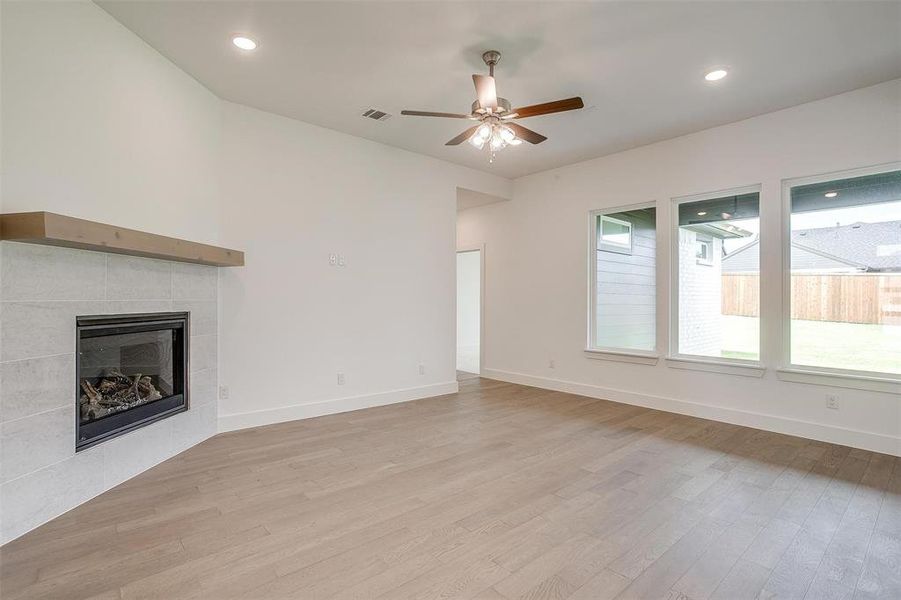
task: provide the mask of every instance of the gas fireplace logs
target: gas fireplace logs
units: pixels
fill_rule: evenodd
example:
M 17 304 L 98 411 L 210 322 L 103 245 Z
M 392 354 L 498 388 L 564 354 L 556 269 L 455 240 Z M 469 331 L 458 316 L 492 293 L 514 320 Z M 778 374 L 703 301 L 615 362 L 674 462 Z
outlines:
M 131 377 L 125 375 L 117 371 L 113 371 L 103 377 L 96 386 L 87 380 L 81 381 L 81 387 L 84 393 L 80 399 L 80 409 L 82 421 L 96 419 L 106 415 L 122 411 L 162 398 L 161 394 L 153 384 L 150 377 L 139 373 Z

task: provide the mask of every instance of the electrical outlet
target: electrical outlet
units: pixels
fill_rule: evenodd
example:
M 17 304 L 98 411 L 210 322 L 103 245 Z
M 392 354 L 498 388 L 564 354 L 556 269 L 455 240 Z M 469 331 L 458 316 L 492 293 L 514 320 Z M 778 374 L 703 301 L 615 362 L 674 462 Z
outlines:
M 338 266 L 343 267 L 346 265 L 346 261 L 344 255 L 339 254 L 337 258 L 337 260 Z
M 419 375 L 424 375 L 425 373 L 425 365 L 423 364 L 419 364 L 418 368 L 419 370 Z
M 337 254 L 333 253 L 329 255 L 329 264 L 333 266 L 337 264 L 338 259 Z
M 838 399 L 837 395 L 828 394 L 826 397 L 826 404 L 827 408 L 834 410 L 838 410 L 839 408 Z
M 345 374 L 342 372 L 338 372 L 337 375 L 337 384 L 340 385 L 344 385 L 345 383 Z
M 219 399 L 221 400 L 225 400 L 229 399 L 229 388 L 226 386 L 220 386 L 219 389 Z
M 555 361 L 552 359 L 550 359 L 548 364 L 548 368 L 553 369 L 555 369 Z

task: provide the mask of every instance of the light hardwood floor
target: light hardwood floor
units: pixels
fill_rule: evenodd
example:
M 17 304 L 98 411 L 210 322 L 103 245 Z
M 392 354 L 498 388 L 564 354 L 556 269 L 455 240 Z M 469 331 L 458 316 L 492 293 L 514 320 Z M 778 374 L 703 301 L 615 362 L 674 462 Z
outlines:
M 480 379 L 462 381 L 460 394 L 219 435 L 160 465 L 0 549 L 0 593 L 5 600 L 24 598 L 210 598 L 299 599 L 366 598 L 601 599 L 901 598 L 901 459 L 777 434 L 565 394 Z

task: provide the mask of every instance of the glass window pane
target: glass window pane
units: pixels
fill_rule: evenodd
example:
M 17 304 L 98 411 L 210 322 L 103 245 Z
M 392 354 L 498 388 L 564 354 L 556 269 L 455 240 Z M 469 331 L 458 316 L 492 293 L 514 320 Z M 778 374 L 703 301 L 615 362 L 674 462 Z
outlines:
M 627 222 L 607 216 L 601 216 L 601 242 L 627 248 L 631 248 L 631 224 Z
M 678 354 L 732 359 L 759 360 L 759 194 L 751 193 L 679 204 L 678 249 L 678 283 L 679 313 Z
M 80 340 L 80 362 L 79 385 L 83 392 L 80 397 L 80 416 L 82 424 L 176 394 L 173 360 L 173 330 L 154 330 L 84 338 Z M 98 404 L 92 399 L 92 395 L 100 399 Z
M 791 191 L 791 363 L 796 365 L 897 374 L 901 374 L 901 170 L 893 172 L 793 187 Z
M 699 263 L 700 264 L 711 265 L 713 260 L 712 256 L 713 254 L 712 250 L 713 246 L 712 240 L 698 240 L 696 243 L 696 257 Z
M 598 242 L 595 253 L 596 285 L 593 296 L 594 345 L 598 348 L 653 351 L 656 345 L 656 208 L 646 208 L 597 216 Z

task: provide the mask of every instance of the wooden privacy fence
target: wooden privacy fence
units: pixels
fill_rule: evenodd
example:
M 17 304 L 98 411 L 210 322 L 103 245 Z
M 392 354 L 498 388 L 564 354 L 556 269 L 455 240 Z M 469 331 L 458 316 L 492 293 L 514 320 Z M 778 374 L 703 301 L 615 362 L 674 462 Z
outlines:
M 901 323 L 901 275 L 860 274 L 856 275 L 792 275 L 792 319 L 875 324 L 887 323 L 896 324 Z M 728 274 L 722 276 L 722 315 L 759 317 L 759 276 L 752 274 L 739 275 Z

